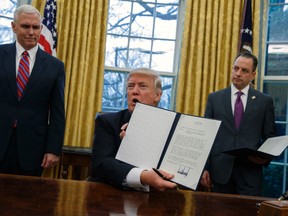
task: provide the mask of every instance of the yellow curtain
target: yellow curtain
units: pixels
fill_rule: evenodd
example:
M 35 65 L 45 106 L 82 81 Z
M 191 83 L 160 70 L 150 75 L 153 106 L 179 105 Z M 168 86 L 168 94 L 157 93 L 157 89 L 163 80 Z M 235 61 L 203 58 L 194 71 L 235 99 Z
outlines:
M 239 36 L 243 6 L 244 0 L 220 0 L 216 1 L 206 0 L 188 0 L 186 4 L 185 20 L 182 41 L 180 70 L 178 79 L 176 101 L 176 111 L 200 116 L 204 115 L 207 97 L 209 93 L 226 87 L 230 84 L 230 74 L 234 59 L 237 54 Z M 260 0 L 252 0 L 253 40 L 253 53 L 258 57 L 260 10 Z
M 93 134 L 95 113 L 101 111 L 102 92 L 104 77 L 104 62 L 105 52 L 106 26 L 108 14 L 108 0 L 94 1 L 96 0 L 57 0 L 57 26 L 58 34 L 57 57 L 65 63 L 66 73 L 65 98 L 66 122 L 65 138 L 64 145 L 68 146 L 87 147 L 91 147 Z M 32 5 L 36 7 L 43 14 L 45 3 L 47 1 L 39 0 L 33 0 Z

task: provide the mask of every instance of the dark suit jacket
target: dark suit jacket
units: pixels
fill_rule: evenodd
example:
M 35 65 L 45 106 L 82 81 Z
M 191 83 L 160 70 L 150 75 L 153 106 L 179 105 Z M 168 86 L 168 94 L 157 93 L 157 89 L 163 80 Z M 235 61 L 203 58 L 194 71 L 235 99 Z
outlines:
M 63 143 L 65 123 L 64 98 L 64 90 L 65 74 L 63 62 L 43 51 L 39 48 L 37 52 L 34 66 L 31 75 L 24 91 L 22 99 L 19 102 L 17 97 L 16 74 L 16 48 L 15 43 L 0 46 L 0 84 L 1 88 L 0 93 L 0 161 L 1 161 L 9 143 L 11 137 L 13 124 L 17 119 L 17 142 L 19 162 L 23 169 L 28 170 L 32 170 L 39 169 L 41 165 L 43 157 L 45 153 L 51 153 L 60 155 Z
M 231 104 L 231 87 L 228 88 L 212 93 L 208 97 L 208 99 L 205 113 L 205 117 L 220 120 L 222 121 L 220 128 L 214 143 L 207 163 L 207 167 L 210 172 L 213 181 L 222 184 L 226 184 L 231 175 L 233 167 L 235 161 L 235 157 L 221 153 L 222 151 L 243 147 L 248 147 L 254 149 L 258 149 L 265 140 L 276 135 L 275 119 L 273 101 L 271 97 L 253 89 L 249 88 L 246 108 L 238 133 L 235 127 Z M 241 162 L 241 170 L 247 183 L 254 186 L 258 184 L 261 185 L 262 179 L 262 166 L 250 162 L 246 159 Z
M 95 124 L 94 139 L 92 153 L 92 171 L 91 175 L 93 180 L 107 183 L 119 188 L 125 188 L 125 184 L 124 186 L 123 183 L 126 177 L 129 172 L 134 166 L 126 163 L 121 162 L 115 159 L 118 150 L 121 142 L 119 135 L 121 131 L 121 126 L 129 121 L 131 116 L 130 112 L 126 109 L 121 111 L 113 113 L 99 115 L 96 119 Z

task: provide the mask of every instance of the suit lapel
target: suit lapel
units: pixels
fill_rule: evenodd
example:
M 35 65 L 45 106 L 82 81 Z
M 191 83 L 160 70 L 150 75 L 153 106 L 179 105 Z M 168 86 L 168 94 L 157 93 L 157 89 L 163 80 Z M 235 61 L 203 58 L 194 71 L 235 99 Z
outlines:
M 8 79 L 9 84 L 11 88 L 11 90 L 15 99 L 16 100 L 18 101 L 17 91 L 16 76 L 16 48 L 15 43 L 11 45 L 9 49 L 6 50 L 6 54 L 4 57 L 3 66 L 4 64 L 4 72 L 6 75 Z
M 228 113 L 228 121 L 231 127 L 235 129 L 234 118 L 233 111 L 232 113 L 231 100 L 231 87 L 230 87 L 226 88 L 226 89 L 224 93 L 225 94 L 223 98 L 224 99 L 225 109 L 226 113 Z
M 121 121 L 122 124 L 122 125 L 129 122 L 131 117 L 131 113 L 127 110 L 129 109 L 127 109 L 124 114 L 122 120 L 121 119 L 122 123 Z
M 243 123 L 246 120 L 252 111 L 253 110 L 254 102 L 256 98 L 255 91 L 253 89 L 249 88 L 248 95 L 247 94 L 247 99 L 246 110 L 245 108 Z
M 38 50 L 36 54 L 35 62 L 28 82 L 24 91 L 23 94 L 22 101 L 28 95 L 31 89 L 37 82 L 37 81 L 41 75 L 42 77 L 43 71 L 43 70 L 45 67 L 45 57 L 42 52 L 44 52 L 38 48 Z

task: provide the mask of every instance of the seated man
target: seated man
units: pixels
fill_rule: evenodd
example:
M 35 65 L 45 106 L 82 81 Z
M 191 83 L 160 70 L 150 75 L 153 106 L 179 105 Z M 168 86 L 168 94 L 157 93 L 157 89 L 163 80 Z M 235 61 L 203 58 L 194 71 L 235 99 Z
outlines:
M 136 104 L 138 102 L 154 106 L 157 106 L 162 95 L 162 91 L 161 80 L 158 74 L 153 70 L 144 68 L 140 68 L 131 71 L 127 79 L 127 95 L 128 109 L 123 110 L 118 112 L 100 115 L 96 119 L 95 126 L 94 139 L 92 153 L 92 169 L 91 180 L 107 183 L 119 188 L 126 189 L 134 189 L 144 191 L 149 191 L 149 186 L 153 187 L 160 191 L 171 188 L 175 188 L 176 184 L 161 178 L 157 173 L 152 170 L 144 170 L 129 164 L 120 161 L 115 158 L 122 139 L 125 134 L 125 130 L 129 121 Z M 162 175 L 168 180 L 173 178 L 173 175 L 160 170 Z

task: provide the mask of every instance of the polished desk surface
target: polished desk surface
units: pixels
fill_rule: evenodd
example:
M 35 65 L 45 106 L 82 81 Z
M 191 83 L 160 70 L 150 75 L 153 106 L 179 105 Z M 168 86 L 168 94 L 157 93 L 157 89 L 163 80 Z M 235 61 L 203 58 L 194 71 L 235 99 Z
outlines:
M 90 182 L 71 180 L 29 177 L 0 174 L 0 216 L 23 216 L 27 215 L 32 216 L 74 215 L 76 216 L 105 215 L 147 215 L 151 216 L 158 215 L 196 215 L 227 216 L 225 215 L 242 216 L 257 215 L 257 208 L 256 204 L 269 199 L 267 198 L 212 193 L 204 192 L 197 192 L 185 190 L 173 190 L 162 192 L 153 190 L 148 193 L 132 191 L 125 191 L 119 190 L 105 184 Z

